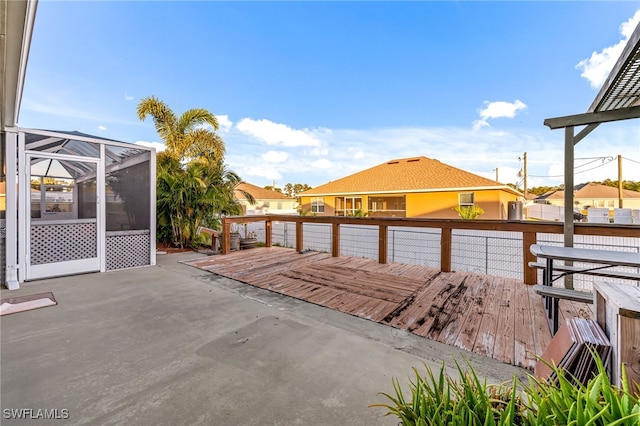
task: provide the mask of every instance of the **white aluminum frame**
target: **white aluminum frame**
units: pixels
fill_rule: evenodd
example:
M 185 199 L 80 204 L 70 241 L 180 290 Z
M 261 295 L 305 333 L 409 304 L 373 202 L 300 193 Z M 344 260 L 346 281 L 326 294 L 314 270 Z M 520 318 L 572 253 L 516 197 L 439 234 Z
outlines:
M 105 237 L 104 233 L 105 213 L 102 207 L 105 189 L 104 158 L 75 156 L 37 151 L 24 151 L 25 185 L 21 186 L 28 209 L 23 210 L 25 219 L 25 224 L 21 235 L 25 239 L 24 244 L 25 250 L 24 254 L 25 280 L 30 280 L 77 273 L 104 271 Z M 31 245 L 30 233 L 32 220 L 30 216 L 30 198 L 26 195 L 30 190 L 30 164 L 32 158 L 39 158 L 63 160 L 96 164 L 97 173 L 96 190 L 96 258 L 91 258 L 36 265 L 32 265 L 30 261 L 31 257 L 30 253 Z M 41 225 L 46 222 L 39 220 L 35 220 L 35 225 Z M 55 221 L 62 223 L 67 222 L 61 219 Z M 74 193 L 74 201 L 78 195 Z M 70 223 L 77 222 L 71 219 Z M 100 144 L 102 152 L 104 147 Z
M 97 247 L 100 269 L 90 268 L 95 271 L 106 272 L 106 212 L 103 207 L 105 199 L 106 183 L 106 145 L 128 148 L 134 147 L 149 152 L 150 190 L 150 248 L 149 265 L 156 265 L 156 189 L 155 185 L 156 167 L 155 149 L 122 142 L 52 131 L 13 127 L 3 129 L 7 146 L 6 155 L 6 183 L 7 187 L 6 202 L 6 286 L 11 290 L 19 288 L 19 284 L 27 279 L 34 279 L 32 267 L 41 265 L 28 266 L 27 248 L 30 240 L 30 190 L 28 157 L 48 158 L 97 163 L 96 183 L 97 187 L 97 204 L 96 225 L 98 229 L 98 238 Z M 53 138 L 62 138 L 95 143 L 99 146 L 100 158 L 27 150 L 25 146 L 25 133 L 46 136 Z M 83 272 L 88 268 L 82 261 L 77 261 L 76 267 L 63 269 L 64 275 Z M 36 223 L 43 224 L 42 219 Z M 17 187 L 16 191 L 8 190 Z M 45 265 L 50 269 L 51 264 Z M 55 276 L 50 273 L 46 276 Z

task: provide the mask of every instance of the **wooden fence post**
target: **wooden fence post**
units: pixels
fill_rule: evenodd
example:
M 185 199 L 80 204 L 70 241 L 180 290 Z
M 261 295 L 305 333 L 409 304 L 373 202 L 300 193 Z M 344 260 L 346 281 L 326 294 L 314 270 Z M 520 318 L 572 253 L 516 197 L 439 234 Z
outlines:
M 294 223 L 296 224 L 296 251 L 300 252 L 304 250 L 303 237 L 303 222 L 299 222 Z
M 441 272 L 451 272 L 451 252 L 452 232 L 452 228 L 441 228 Z
M 332 256 L 335 257 L 339 257 L 340 255 L 340 228 L 339 223 L 335 222 L 333 223 L 332 224 Z
M 530 252 L 530 246 L 537 243 L 537 236 L 536 232 L 523 232 L 523 269 L 524 273 L 523 280 L 525 284 L 537 284 L 537 270 L 528 266 L 529 262 L 534 262 L 538 259 Z
M 226 255 L 230 253 L 230 243 L 231 223 L 225 218 L 223 218 L 222 233 L 222 241 L 221 239 L 222 245 L 222 255 Z
M 388 235 L 388 225 L 379 225 L 379 246 L 378 244 L 379 263 L 386 264 L 388 259 L 387 249 L 388 245 L 388 239 L 387 241 Z
M 271 219 L 266 219 L 265 222 L 265 246 L 267 247 L 271 247 L 272 245 L 272 223 Z

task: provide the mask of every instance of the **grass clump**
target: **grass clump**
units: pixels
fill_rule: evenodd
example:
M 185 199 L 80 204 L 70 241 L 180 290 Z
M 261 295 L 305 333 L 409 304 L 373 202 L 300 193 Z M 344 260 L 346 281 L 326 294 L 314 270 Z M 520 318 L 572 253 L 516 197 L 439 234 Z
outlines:
M 450 425 L 567 425 L 578 426 L 601 425 L 640 426 L 640 387 L 630 388 L 625 368 L 622 368 L 621 388 L 611 384 L 602 361 L 596 352 L 591 352 L 597 366 L 597 372 L 585 385 L 560 368 L 551 365 L 556 381 L 547 381 L 528 374 L 526 383 L 514 376 L 512 381 L 497 385 L 487 384 L 486 380 L 480 380 L 471 366 L 465 371 L 456 361 L 459 380 L 446 374 L 444 363 L 437 374 L 426 365 L 426 373 L 422 374 L 414 367 L 414 375 L 409 384 L 410 395 L 405 394 L 397 378 L 392 379 L 394 393 L 379 393 L 388 399 L 389 403 L 374 404 L 370 407 L 386 408 L 386 415 L 395 415 L 403 426 Z

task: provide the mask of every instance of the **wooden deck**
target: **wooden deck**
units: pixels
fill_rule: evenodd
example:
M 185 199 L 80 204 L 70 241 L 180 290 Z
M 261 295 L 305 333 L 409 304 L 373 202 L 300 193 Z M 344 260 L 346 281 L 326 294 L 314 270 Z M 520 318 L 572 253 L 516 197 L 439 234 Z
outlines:
M 533 292 L 532 287 L 514 279 L 463 272 L 444 273 L 432 268 L 397 263 L 381 264 L 373 260 L 351 257 L 332 257 L 327 253 L 311 252 L 299 253 L 292 249 L 272 247 L 246 250 L 194 260 L 186 264 L 248 284 L 283 294 L 411 332 L 420 336 L 488 356 L 503 362 L 529 369 L 535 365 L 536 355 L 540 355 L 549 343 L 551 338 L 541 298 Z M 561 318 L 579 316 L 592 317 L 591 306 L 580 303 L 561 301 Z

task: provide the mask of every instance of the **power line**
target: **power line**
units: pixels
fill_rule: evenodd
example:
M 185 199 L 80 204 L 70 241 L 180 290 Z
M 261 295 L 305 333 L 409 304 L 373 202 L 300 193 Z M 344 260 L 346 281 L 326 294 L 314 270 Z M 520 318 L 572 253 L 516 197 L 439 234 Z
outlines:
M 612 157 L 598 157 L 598 160 L 608 160 L 599 165 L 589 169 L 577 171 L 576 169 L 587 165 L 594 162 L 593 161 L 574 167 L 574 173 L 579 174 L 587 172 L 605 166 L 616 159 Z M 565 176 L 563 175 L 549 175 L 545 176 L 539 175 L 529 175 L 530 177 L 547 178 L 557 178 Z

